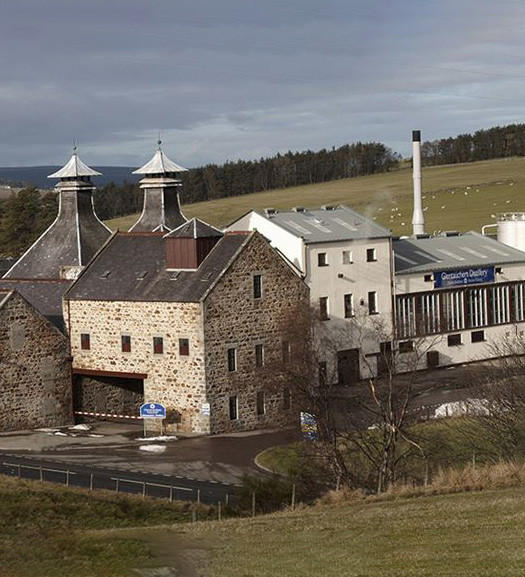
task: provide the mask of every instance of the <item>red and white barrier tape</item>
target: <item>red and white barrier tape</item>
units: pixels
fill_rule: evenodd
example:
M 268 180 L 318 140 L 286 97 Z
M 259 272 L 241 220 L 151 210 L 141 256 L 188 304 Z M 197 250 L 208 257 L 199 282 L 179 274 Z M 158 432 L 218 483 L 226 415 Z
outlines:
M 87 412 L 83 411 L 75 411 L 74 414 L 77 415 L 87 416 L 104 417 L 122 418 L 127 419 L 141 420 L 143 418 L 139 416 L 125 415 L 120 415 L 112 413 Z

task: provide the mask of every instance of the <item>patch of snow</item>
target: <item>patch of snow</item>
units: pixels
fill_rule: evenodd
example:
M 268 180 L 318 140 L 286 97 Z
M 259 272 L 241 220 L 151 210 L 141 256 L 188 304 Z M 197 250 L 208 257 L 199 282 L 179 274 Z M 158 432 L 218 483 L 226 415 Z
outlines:
M 144 441 L 166 441 L 177 440 L 177 437 L 173 435 L 163 435 L 165 436 L 147 437 L 140 437 L 135 440 Z
M 139 445 L 139 450 L 147 452 L 156 453 L 161 453 L 165 452 L 166 448 L 166 445 L 141 445 L 140 447 Z
M 58 428 L 39 428 L 34 430 L 37 432 L 53 433 L 59 430 Z
M 87 436 L 93 438 L 101 438 L 105 436 L 101 434 L 97 434 L 91 433 L 92 434 L 88 434 Z
M 91 426 L 87 424 L 79 424 L 72 426 L 68 427 L 68 430 L 84 431 L 88 431 L 91 430 Z
M 69 434 L 59 431 L 55 431 L 53 434 L 53 435 L 58 436 L 62 436 L 67 437 L 68 435 Z

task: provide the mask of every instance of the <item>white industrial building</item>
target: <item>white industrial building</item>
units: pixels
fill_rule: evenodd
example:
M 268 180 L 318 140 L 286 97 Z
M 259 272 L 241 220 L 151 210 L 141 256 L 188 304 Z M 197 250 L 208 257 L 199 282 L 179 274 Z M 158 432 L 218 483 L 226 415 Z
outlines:
M 525 253 L 518 249 L 525 249 L 525 214 L 502 215 L 498 223 L 498 240 L 475 233 L 444 233 L 432 236 L 425 233 L 421 199 L 420 132 L 413 131 L 413 161 L 414 196 L 413 237 L 392 238 L 391 232 L 345 206 L 323 207 L 315 210 L 296 208 L 291 211 L 251 211 L 230 225 L 229 230 L 258 230 L 301 271 L 310 288 L 312 305 L 318 309 L 321 320 L 326 320 L 325 327 L 339 338 L 337 351 L 327 351 L 326 365 L 319 370 L 338 373 L 338 383 L 349 384 L 380 370 L 381 354 L 394 348 L 401 362 L 405 353 L 408 360 L 416 346 L 425 351 L 418 365 L 421 369 L 448 366 L 495 357 L 494 343 L 525 330 Z

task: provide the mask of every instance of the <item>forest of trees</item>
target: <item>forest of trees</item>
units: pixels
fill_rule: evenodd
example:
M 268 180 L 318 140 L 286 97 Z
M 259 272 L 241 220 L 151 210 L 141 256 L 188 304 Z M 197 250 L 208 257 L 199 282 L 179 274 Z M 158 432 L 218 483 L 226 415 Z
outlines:
M 472 134 L 461 134 L 455 137 L 451 137 L 438 140 L 424 142 L 421 148 L 423 165 L 436 165 L 468 162 L 515 156 L 525 156 L 525 124 L 513 124 L 501 127 L 495 127 L 483 130 L 479 130 Z

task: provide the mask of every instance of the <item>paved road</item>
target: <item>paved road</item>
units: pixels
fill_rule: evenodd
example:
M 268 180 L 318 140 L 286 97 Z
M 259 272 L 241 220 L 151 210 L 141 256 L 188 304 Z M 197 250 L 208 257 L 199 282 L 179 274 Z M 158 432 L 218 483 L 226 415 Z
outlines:
M 86 466 L 34 456 L 23 456 L 6 453 L 0 453 L 0 473 L 27 479 L 33 479 L 63 484 L 71 486 L 95 489 L 104 489 L 147 496 L 176 500 L 198 501 L 208 504 L 224 503 L 235 497 L 236 485 L 211 481 L 205 481 L 143 471 L 125 471 L 117 469 L 111 469 L 93 465 Z

